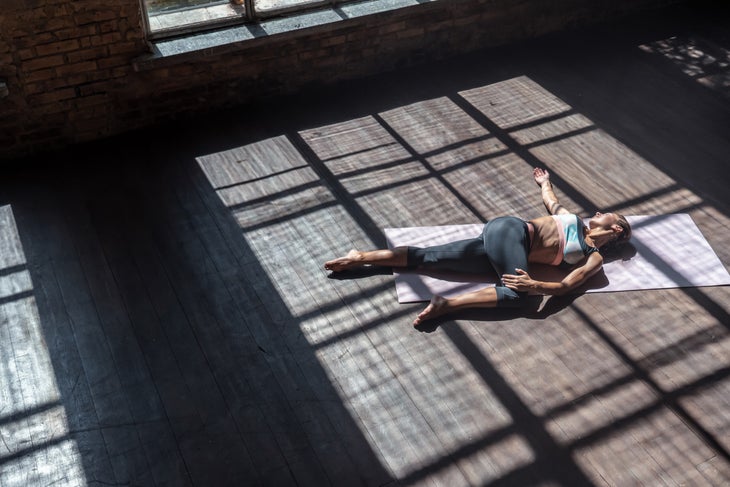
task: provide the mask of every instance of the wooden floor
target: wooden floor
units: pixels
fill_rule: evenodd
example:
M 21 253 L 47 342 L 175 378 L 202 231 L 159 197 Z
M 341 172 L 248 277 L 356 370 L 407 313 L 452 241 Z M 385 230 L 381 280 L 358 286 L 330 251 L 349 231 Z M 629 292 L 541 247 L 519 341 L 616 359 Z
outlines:
M 355 279 L 332 279 L 321 263 L 350 249 L 384 246 L 383 227 L 472 223 L 510 213 L 528 219 L 544 213 L 530 168 L 549 167 L 564 205 L 584 215 L 603 208 L 630 214 L 689 213 L 727 268 L 730 264 L 730 176 L 730 16 L 683 12 L 659 16 L 475 54 L 224 113 L 214 113 L 162 129 L 132 134 L 10 166 L 0 180 L 0 485 L 137 485 L 204 486 L 245 485 L 504 485 L 619 486 L 730 485 L 730 287 L 596 294 L 543 300 L 538 310 L 473 312 L 417 331 L 409 324 L 422 305 L 398 305 L 392 275 L 383 271 Z

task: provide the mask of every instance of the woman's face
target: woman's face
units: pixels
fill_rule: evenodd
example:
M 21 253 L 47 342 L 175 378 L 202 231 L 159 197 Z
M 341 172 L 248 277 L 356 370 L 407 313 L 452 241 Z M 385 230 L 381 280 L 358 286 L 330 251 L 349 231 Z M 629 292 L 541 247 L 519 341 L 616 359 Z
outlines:
M 596 212 L 594 216 L 590 219 L 589 224 L 589 228 L 598 228 L 609 229 L 618 222 L 618 217 L 613 213 L 606 213 Z

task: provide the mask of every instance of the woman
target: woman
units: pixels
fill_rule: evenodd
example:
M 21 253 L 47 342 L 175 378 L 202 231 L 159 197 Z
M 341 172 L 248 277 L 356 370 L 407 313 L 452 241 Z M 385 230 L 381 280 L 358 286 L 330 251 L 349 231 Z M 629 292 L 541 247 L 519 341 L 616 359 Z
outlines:
M 366 265 L 480 272 L 495 272 L 501 278 L 496 287 L 489 287 L 448 299 L 434 295 L 429 304 L 414 321 L 414 325 L 460 309 L 500 307 L 520 307 L 526 304 L 528 292 L 532 290 L 542 294 L 555 295 L 565 294 L 579 286 L 602 268 L 603 258 L 598 250 L 628 241 L 632 230 L 623 215 L 615 213 L 596 213 L 585 228 L 581 219 L 560 205 L 553 191 L 548 171 L 535 167 L 533 174 L 535 181 L 541 188 L 543 202 L 550 215 L 525 222 L 515 217 L 501 217 L 487 222 L 480 237 L 425 248 L 411 247 L 397 247 L 391 250 L 360 251 L 352 250 L 345 256 L 325 263 L 325 269 L 337 272 Z M 561 282 L 536 281 L 526 271 L 529 262 L 559 266 L 572 269 Z

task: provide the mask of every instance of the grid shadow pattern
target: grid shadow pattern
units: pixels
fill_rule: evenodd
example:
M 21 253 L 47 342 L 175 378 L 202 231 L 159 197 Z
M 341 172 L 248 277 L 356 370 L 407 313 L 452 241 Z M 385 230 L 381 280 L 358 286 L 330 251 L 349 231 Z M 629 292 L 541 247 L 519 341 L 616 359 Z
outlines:
M 581 214 L 604 208 L 653 214 L 687 212 L 702 220 L 709 205 L 529 78 L 524 76 L 322 127 L 300 131 L 199 158 L 202 169 L 278 289 L 328 374 L 334 381 L 381 460 L 395 478 L 407 484 L 425 482 L 468 484 L 525 485 L 550 479 L 562 485 L 617 484 L 667 477 L 677 482 L 713 482 L 727 474 L 728 446 L 721 433 L 695 406 L 698 396 L 718 398 L 727 387 L 729 364 L 723 359 L 701 369 L 684 367 L 708 353 L 715 357 L 725 356 L 729 345 L 727 309 L 702 290 L 674 290 L 662 293 L 580 299 L 565 306 L 544 327 L 525 315 L 506 316 L 510 327 L 485 327 L 504 321 L 505 315 L 450 322 L 425 339 L 403 331 L 416 308 L 398 306 L 387 275 L 347 282 L 326 280 L 320 266 L 334 252 L 382 246 L 381 227 L 470 223 L 505 214 L 535 217 L 544 210 L 529 178 L 531 166 L 549 167 L 565 205 Z M 642 314 L 642 330 L 623 329 L 622 320 L 603 310 L 603 303 L 616 303 L 619 299 L 636 304 L 620 308 Z M 682 309 L 665 296 L 703 310 L 708 328 L 695 329 L 675 316 Z

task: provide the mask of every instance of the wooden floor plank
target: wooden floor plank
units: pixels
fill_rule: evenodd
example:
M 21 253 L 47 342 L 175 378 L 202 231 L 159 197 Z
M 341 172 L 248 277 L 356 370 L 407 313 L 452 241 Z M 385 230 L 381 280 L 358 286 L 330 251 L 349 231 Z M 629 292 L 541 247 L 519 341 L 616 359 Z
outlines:
M 281 339 L 267 329 L 272 319 L 265 312 L 261 313 L 262 305 L 255 294 L 241 287 L 241 283 L 251 279 L 241 272 L 228 272 L 236 266 L 227 260 L 229 252 L 215 234 L 202 237 L 206 232 L 200 233 L 201 241 L 196 241 L 201 230 L 197 224 L 204 224 L 206 214 L 193 213 L 190 217 L 193 224 L 185 230 L 197 238 L 193 244 L 198 251 L 206 253 L 208 265 L 215 272 L 208 277 L 209 283 L 207 297 L 211 302 L 212 317 L 218 324 L 227 344 L 232 347 L 213 366 L 225 374 L 226 390 L 235 406 L 237 417 L 244 431 L 254 434 L 247 437 L 256 447 L 252 452 L 254 462 L 264 475 L 271 471 L 279 469 L 282 464 L 292 465 L 300 461 L 301 455 L 309 448 L 303 439 L 300 426 L 292 422 L 294 416 L 279 387 L 269 354 L 281 348 Z M 221 338 L 210 337 L 206 342 L 209 347 L 217 348 Z M 188 207 L 191 192 L 187 192 L 186 200 L 181 200 L 182 207 Z M 256 330 L 263 330 L 263 334 L 256 334 Z
M 60 256 L 53 262 L 57 277 L 62 279 L 59 286 L 74 332 L 78 348 L 84 362 L 84 368 L 93 396 L 98 420 L 107 444 L 107 449 L 118 481 L 125 481 L 135 479 L 141 483 L 153 483 L 148 464 L 140 444 L 139 438 L 135 430 L 126 426 L 134 421 L 128 403 L 118 370 L 113 358 L 111 347 L 90 288 L 89 283 L 66 223 L 63 218 L 57 218 L 58 233 L 54 236 L 68 245 L 68 252 Z M 63 207 L 65 213 L 71 210 Z
M 96 230 L 86 208 L 73 201 L 69 206 L 65 218 L 78 253 L 98 313 L 108 339 L 111 355 L 116 366 L 129 408 L 131 417 L 129 435 L 137 435 L 142 450 L 147 456 L 147 468 L 151 471 L 156 483 L 173 483 L 184 485 L 189 479 L 158 393 L 154 386 L 143 355 L 137 341 L 125 307 L 97 236 Z M 155 433 L 149 434 L 150 427 Z
M 44 462 L 46 453 L 42 446 L 47 434 L 45 430 L 37 428 L 33 416 L 23 413 L 47 402 L 55 402 L 56 394 L 52 384 L 48 384 L 48 377 L 44 377 L 43 371 L 35 371 L 29 362 L 34 354 L 33 349 L 40 344 L 35 342 L 33 329 L 39 327 L 38 319 L 26 309 L 29 298 L 32 294 L 32 285 L 26 267 L 26 261 L 11 206 L 0 207 L 0 267 L 3 271 L 0 280 L 0 321 L 2 341 L 6 346 L 2 354 L 3 371 L 1 384 L 3 400 L 2 412 L 4 416 L 17 417 L 16 424 L 2 425 L 3 450 L 5 455 L 14 456 L 23 451 L 33 452 L 36 445 L 40 447 L 40 451 L 23 459 L 21 468 L 5 467 L 5 475 L 12 475 L 30 467 L 32 471 L 37 471 L 38 461 Z
M 269 349 L 272 353 L 264 353 L 277 381 L 281 385 L 282 389 L 305 428 L 309 441 L 319 452 L 319 461 L 327 463 L 326 469 L 330 477 L 330 482 L 337 484 L 345 481 L 338 472 L 345 472 L 349 475 L 355 472 L 352 468 L 348 467 L 349 459 L 340 456 L 337 449 L 330 446 L 331 441 L 322 436 L 324 431 L 330 431 L 326 438 L 332 438 L 333 431 L 327 420 L 319 417 L 321 413 L 315 401 L 307 387 L 301 387 L 305 380 L 293 354 L 285 350 L 286 348 L 279 335 L 271 335 L 271 331 L 263 330 L 263 334 L 264 340 L 260 346 L 265 350 Z M 260 317 L 254 310 L 254 316 L 249 312 L 247 322 L 252 323 L 258 329 L 267 322 L 265 314 Z M 296 326 L 296 322 L 290 319 L 282 325 Z M 277 353 L 273 351 L 283 346 L 282 352 Z M 257 340 L 262 334 L 256 332 L 254 336 Z M 217 256 L 219 252 L 212 252 Z
M 190 250 L 200 256 L 198 260 L 206 271 L 206 275 L 176 275 L 175 268 L 179 268 L 183 261 L 171 261 L 164 257 L 168 252 L 160 254 L 158 249 L 149 248 L 153 259 L 145 258 L 146 263 L 139 261 L 139 267 L 151 270 L 153 275 L 168 276 L 163 286 L 170 288 L 161 306 L 167 316 L 165 328 L 174 330 L 176 322 L 187 322 L 190 328 L 181 330 L 183 334 L 191 336 L 184 338 L 192 349 L 189 353 L 181 350 L 181 362 L 185 364 L 183 368 L 191 378 L 206 378 L 200 371 L 210 369 L 211 377 L 207 378 L 208 385 L 199 381 L 190 385 L 200 396 L 199 408 L 206 423 L 215 423 L 217 428 L 240 431 L 241 426 L 247 429 L 248 424 L 238 425 L 230 410 L 236 403 L 235 396 L 228 399 L 224 393 L 230 389 L 231 375 L 235 381 L 236 367 L 231 366 L 232 351 L 227 347 L 220 346 L 227 341 L 220 317 L 230 315 L 232 300 L 223 288 L 212 260 L 208 256 L 205 250 L 196 242 L 190 244 Z M 239 439 L 227 446 L 225 454 L 238 458 L 232 468 L 241 468 L 245 465 L 250 471 L 254 468 L 249 459 L 252 454 Z M 206 287 L 206 295 L 191 295 L 187 285 L 176 285 L 193 278 Z M 232 471 L 231 475 L 236 478 L 254 478 L 256 474 Z M 237 340 L 245 341 L 250 340 L 246 330 L 242 329 L 237 335 Z M 159 234 L 161 239 L 169 239 L 172 235 L 150 229 L 150 234 Z M 173 201 L 177 206 L 178 202 L 173 196 L 170 200 L 166 197 L 159 200 L 160 205 Z M 198 363 L 193 359 L 199 354 Z M 258 452 L 253 457 L 260 457 Z M 217 310 L 211 314 L 210 309 Z M 187 228 L 192 234 L 192 228 Z
M 336 456 L 329 460 L 325 454 L 324 459 L 329 467 L 330 475 L 335 475 L 335 479 L 332 479 L 334 483 L 339 483 L 336 479 L 337 476 L 341 476 L 341 474 L 333 473 L 333 468 L 335 472 L 339 471 L 342 472 L 344 467 L 348 464 L 336 465 L 333 461 L 338 461 Z M 285 252 L 284 254 L 278 257 L 273 257 L 273 262 L 280 261 L 280 262 L 287 261 L 289 265 L 296 265 L 296 256 L 289 252 Z M 292 279 L 287 277 L 287 282 L 285 283 L 275 278 L 275 282 L 278 282 L 277 286 L 281 292 L 286 293 L 282 295 L 288 300 L 295 296 L 288 292 L 289 286 L 288 282 Z M 276 230 L 274 230 L 277 236 L 277 243 L 292 237 L 284 234 Z M 267 272 L 270 265 L 274 265 L 276 264 L 271 264 L 272 260 L 266 256 L 262 256 L 262 264 L 267 267 Z M 374 472 L 371 466 L 369 470 L 362 469 L 359 473 L 367 478 L 374 473 Z M 327 420 L 321 418 L 316 421 L 327 430 L 331 429 L 331 426 L 327 425 Z M 295 321 L 290 320 L 284 323 L 286 325 L 297 326 L 301 326 Z M 360 451 L 355 451 L 356 455 L 358 455 L 358 460 L 361 461 L 367 457 L 362 455 Z M 294 343 L 290 342 L 295 349 L 302 349 L 302 345 L 297 345 L 295 341 Z M 322 400 L 321 395 L 323 391 L 314 391 L 317 396 L 318 396 L 318 400 Z M 305 401 L 309 401 L 305 395 L 301 400 L 294 398 L 294 401 L 298 401 L 300 402 Z M 295 353 L 296 359 L 299 363 L 302 359 L 297 356 L 301 356 L 301 353 Z M 311 409 L 308 414 L 317 413 L 317 409 Z M 331 401 L 331 397 L 326 397 L 325 400 L 327 401 Z M 287 359 L 291 356 L 287 354 L 283 358 Z M 296 374 L 297 374 L 296 369 L 289 369 Z M 317 443 L 321 443 L 322 440 L 317 439 Z M 308 404 L 305 402 L 301 403 L 304 404 Z M 316 434 L 321 435 L 321 432 Z M 320 415 L 316 414 L 315 417 Z M 325 404 L 329 404 L 326 401 Z M 309 419 L 308 422 L 312 422 Z M 291 309 L 292 305 L 289 306 Z
M 226 415 L 217 411 L 212 416 L 206 411 L 215 406 L 226 407 L 210 393 L 217 390 L 210 383 L 209 366 L 191 372 L 189 367 L 196 365 L 196 357 L 201 357 L 199 348 L 185 321 L 172 323 L 168 315 L 177 311 L 182 319 L 176 299 L 172 296 L 172 303 L 175 307 L 171 309 L 169 303 L 159 303 L 159 286 L 170 286 L 155 280 L 165 276 L 157 263 L 149 260 L 136 250 L 133 242 L 120 233 L 120 229 L 129 229 L 133 234 L 144 234 L 143 229 L 136 228 L 116 206 L 112 205 L 108 214 L 96 215 L 95 223 L 107 250 L 107 259 L 124 301 L 140 347 L 144 355 L 180 447 L 185 463 L 190 468 L 193 482 L 203 482 L 211 479 L 212 468 L 207 465 L 225 460 L 232 453 L 237 452 L 236 436 L 220 435 L 218 421 L 226 421 Z M 231 485 L 249 473 L 237 473 L 239 468 L 246 469 L 245 452 L 238 463 L 229 462 L 217 470 L 214 478 L 223 485 Z M 142 259 L 146 266 L 140 274 L 138 259 Z M 156 272 L 155 277 L 145 276 L 146 271 Z M 114 227 L 109 227 L 106 221 L 115 221 Z M 164 314 L 155 307 L 160 307 Z
M 39 211 L 36 206 L 31 214 L 27 212 L 29 200 L 35 199 L 35 203 L 49 201 L 28 187 L 25 200 L 19 200 L 16 213 L 31 274 L 37 311 L 42 320 L 43 338 L 54 367 L 54 377 L 49 379 L 55 382 L 64 425 L 60 427 L 57 434 L 62 436 L 66 434 L 75 445 L 83 460 L 83 465 L 75 466 L 83 469 L 87 478 L 95 478 L 109 482 L 115 479 L 107 450 L 106 439 L 100 429 L 91 389 L 87 381 L 82 359 L 78 350 L 72 326 L 60 291 L 59 284 L 53 264 L 53 259 L 58 253 L 58 247 L 51 248 L 47 233 L 42 235 L 46 228 L 48 211 Z M 57 468 L 68 468 L 69 472 L 74 471 L 71 467 L 49 461 L 48 465 Z M 73 453 L 67 460 L 74 461 Z
M 317 298 L 313 296 L 311 288 L 306 292 L 307 284 L 298 279 L 299 275 L 296 269 L 291 269 L 286 283 L 280 281 L 281 287 L 281 291 L 289 295 L 299 289 L 297 296 L 311 304 L 317 303 Z M 356 461 L 354 457 L 358 452 L 353 452 L 349 458 L 339 458 L 340 465 L 334 464 L 327 457 L 326 452 L 322 452 L 323 460 L 329 471 L 334 471 L 332 478 L 333 483 L 347 480 L 347 475 L 351 475 L 356 473 L 352 466 L 347 464 Z M 327 416 L 322 414 L 327 411 L 309 407 L 317 403 L 312 402 L 311 405 L 303 401 L 302 406 L 309 406 L 304 409 L 305 414 L 310 415 L 315 415 L 322 431 L 317 433 L 318 436 L 327 431 L 336 432 Z M 267 263 L 267 257 L 276 262 L 285 256 L 299 262 L 300 256 L 290 248 L 288 249 L 282 249 L 277 252 L 271 252 L 268 256 L 263 258 L 263 262 Z M 339 369 L 338 373 L 345 373 L 349 375 L 351 379 L 354 379 L 354 374 L 361 374 L 359 370 L 355 370 L 347 366 L 348 361 L 344 360 L 342 354 L 337 362 Z M 310 354 L 311 350 L 300 350 L 291 357 L 297 361 L 297 366 L 306 359 L 301 357 Z M 316 390 L 312 391 L 312 393 L 318 402 L 321 394 Z M 287 297 L 287 301 L 291 307 L 294 303 L 290 300 L 295 296 Z M 318 320 L 322 327 L 328 325 L 321 320 Z M 319 354 L 320 360 L 325 359 L 325 354 Z M 298 322 L 293 322 L 291 326 L 299 326 Z M 300 381 L 306 383 L 306 379 L 302 376 Z M 333 443 L 333 446 L 337 447 L 339 440 Z M 359 475 L 369 474 L 370 472 L 364 471 Z M 350 473 L 346 470 L 343 471 L 342 468 L 350 468 Z M 337 353 L 344 354 L 348 354 L 345 350 Z M 301 400 L 307 401 L 306 397 Z M 321 438 L 320 442 L 326 441 Z M 320 363 L 321 366 L 327 363 Z

